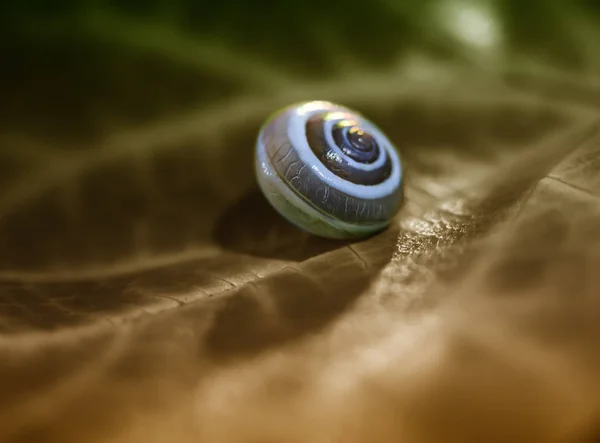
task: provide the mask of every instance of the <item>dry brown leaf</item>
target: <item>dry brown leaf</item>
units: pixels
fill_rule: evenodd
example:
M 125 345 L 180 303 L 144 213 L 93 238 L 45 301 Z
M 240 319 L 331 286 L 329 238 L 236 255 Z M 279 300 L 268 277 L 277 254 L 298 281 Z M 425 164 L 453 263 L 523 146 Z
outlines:
M 206 73 L 206 91 L 221 89 L 231 95 L 197 108 L 177 103 L 157 117 L 139 105 L 135 123 L 115 114 L 127 104 L 99 103 L 69 132 L 63 115 L 49 115 L 25 128 L 3 125 L 0 171 L 0 442 L 245 442 L 552 442 L 589 436 L 600 414 L 600 380 L 598 280 L 600 125 L 594 88 L 564 76 L 537 76 L 515 71 L 492 74 L 445 65 L 415 65 L 410 69 L 304 81 L 210 45 L 196 47 L 163 29 L 113 21 L 91 23 L 89 33 L 136 47 L 157 33 L 147 51 L 169 48 L 180 69 L 174 74 L 148 72 L 148 90 L 161 75 L 181 82 L 189 81 L 186 63 Z M 352 243 L 323 240 L 302 233 L 279 217 L 256 189 L 252 162 L 254 138 L 265 116 L 282 105 L 313 98 L 333 100 L 357 108 L 379 124 L 399 147 L 406 166 L 406 203 L 388 230 L 367 240 Z M 255 89 L 246 92 L 217 79 L 236 81 L 236 75 Z M 112 34 L 101 34 L 111 22 Z

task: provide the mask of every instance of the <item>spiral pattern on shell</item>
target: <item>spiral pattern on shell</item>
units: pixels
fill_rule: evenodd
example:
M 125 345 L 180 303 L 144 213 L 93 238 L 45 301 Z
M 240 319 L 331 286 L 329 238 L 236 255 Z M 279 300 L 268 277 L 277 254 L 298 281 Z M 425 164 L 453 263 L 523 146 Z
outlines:
M 269 119 L 261 129 L 256 145 L 256 170 L 259 184 L 270 203 L 288 220 L 311 233 L 331 238 L 347 238 L 364 236 L 380 230 L 388 224 L 398 209 L 402 196 L 402 170 L 400 158 L 394 146 L 376 126 L 360 114 L 347 108 L 329 102 L 316 101 L 303 103 L 285 108 Z

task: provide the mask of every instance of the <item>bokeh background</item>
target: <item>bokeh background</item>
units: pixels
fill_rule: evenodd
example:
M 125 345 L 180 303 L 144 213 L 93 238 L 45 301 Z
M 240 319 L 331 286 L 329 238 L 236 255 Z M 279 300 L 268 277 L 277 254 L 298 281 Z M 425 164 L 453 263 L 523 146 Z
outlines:
M 7 133 L 26 132 L 31 137 L 77 146 L 114 126 L 150 124 L 158 119 L 222 101 L 232 102 L 249 91 L 275 95 L 279 89 L 301 88 L 308 83 L 364 75 L 366 83 L 378 81 L 375 73 L 392 76 L 408 70 L 424 60 L 454 62 L 497 73 L 513 69 L 530 68 L 544 71 L 548 66 L 584 77 L 598 73 L 598 31 L 600 8 L 594 0 L 478 0 L 274 1 L 254 2 L 244 1 L 97 1 L 9 2 L 2 5 L 3 36 L 2 129 Z

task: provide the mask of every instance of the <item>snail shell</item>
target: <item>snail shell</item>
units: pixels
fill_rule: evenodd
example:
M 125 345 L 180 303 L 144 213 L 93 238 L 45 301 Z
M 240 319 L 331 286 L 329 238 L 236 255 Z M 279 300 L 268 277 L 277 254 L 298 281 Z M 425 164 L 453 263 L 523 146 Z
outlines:
M 397 151 L 380 129 L 356 111 L 325 101 L 313 101 L 294 105 L 281 110 L 267 120 L 260 131 L 256 146 L 256 172 L 260 188 L 273 207 L 282 215 L 297 226 L 315 235 L 332 238 L 355 238 L 370 235 L 386 227 L 398 209 L 402 198 L 402 165 Z

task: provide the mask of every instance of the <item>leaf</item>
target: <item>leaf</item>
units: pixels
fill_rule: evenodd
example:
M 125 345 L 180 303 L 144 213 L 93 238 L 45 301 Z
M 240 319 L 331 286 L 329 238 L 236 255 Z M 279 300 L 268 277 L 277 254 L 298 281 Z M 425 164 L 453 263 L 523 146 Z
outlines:
M 379 60 L 345 58 L 349 72 L 315 62 L 313 74 L 295 70 L 292 60 L 274 64 L 270 44 L 249 42 L 245 53 L 237 36 L 225 45 L 179 23 L 190 5 L 177 2 L 162 17 L 152 9 L 139 21 L 100 2 L 51 20 L 32 20 L 17 67 L 28 73 L 4 94 L 15 110 L 1 129 L 0 166 L 0 442 L 284 441 L 541 442 L 587 437 L 593 430 L 598 414 L 597 279 L 599 127 L 594 85 L 562 70 L 536 70 L 500 58 L 500 66 L 467 45 L 443 39 L 445 31 L 413 18 L 418 11 L 435 15 L 435 1 L 421 9 L 384 3 L 365 14 L 365 22 L 409 20 L 410 45 L 382 49 Z M 390 229 L 356 243 L 323 240 L 301 232 L 279 217 L 258 191 L 253 173 L 253 145 L 260 123 L 279 106 L 316 97 L 355 106 L 378 123 L 399 147 L 406 168 L 405 203 Z M 462 62 L 443 61 L 426 50 L 435 46 Z M 343 42 L 348 30 L 342 26 L 321 32 Z M 65 66 L 39 57 L 50 47 Z M 25 64 L 35 60 L 46 75 L 32 74 Z M 224 14 L 223 27 L 238 23 Z M 382 41 L 391 26 L 372 38 Z M 74 34 L 80 38 L 79 46 L 68 43 Z M 282 35 L 277 26 L 264 35 Z

